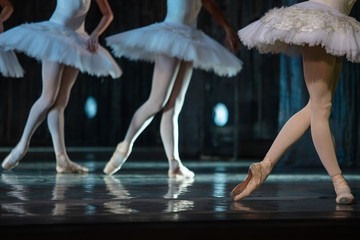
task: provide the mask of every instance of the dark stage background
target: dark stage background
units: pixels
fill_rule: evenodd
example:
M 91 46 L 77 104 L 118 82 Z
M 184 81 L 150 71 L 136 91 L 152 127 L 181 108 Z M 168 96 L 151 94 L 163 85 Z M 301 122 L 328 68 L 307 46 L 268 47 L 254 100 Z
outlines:
M 309 98 L 303 80 L 301 58 L 291 58 L 281 55 L 262 55 L 244 48 L 236 54 L 244 63 L 243 71 L 235 78 L 221 78 L 210 72 L 195 70 L 179 122 L 180 132 L 180 150 L 183 157 L 207 159 L 220 157 L 226 159 L 259 158 L 263 157 L 280 128 L 291 115 L 302 108 Z M 149 96 L 153 64 L 142 62 L 132 62 L 125 59 L 116 59 L 124 72 L 121 79 L 97 78 L 81 73 L 73 89 L 69 105 L 66 111 L 66 137 L 67 147 L 107 147 L 112 150 L 123 137 L 134 112 Z M 39 96 L 41 91 L 41 64 L 19 52 L 19 59 L 26 72 L 25 78 L 15 79 L 0 77 L 0 147 L 5 148 L 13 147 L 20 138 L 30 107 Z M 341 80 L 334 101 L 331 122 L 336 140 L 339 160 L 343 165 L 349 166 L 360 165 L 358 146 L 359 142 L 359 114 L 358 81 L 360 74 L 358 65 L 345 61 Z M 114 14 L 114 21 L 100 39 L 102 46 L 106 36 L 147 25 L 163 19 L 165 15 L 166 0 L 139 0 L 131 1 L 109 0 Z M 259 0 L 217 0 L 236 30 L 259 18 L 270 8 L 292 4 L 299 1 L 282 0 L 267 1 Z M 7 29 L 22 23 L 47 20 L 55 8 L 56 0 L 12 0 L 15 10 L 14 15 L 4 24 Z M 321 165 L 312 143 L 310 134 L 308 132 L 284 157 L 280 164 L 290 166 L 314 166 Z M 159 133 L 159 116 L 153 122 L 138 139 L 134 150 L 142 148 L 152 151 L 163 151 Z M 199 16 L 198 27 L 217 40 L 223 42 L 225 34 L 204 8 Z M 213 109 L 218 102 L 225 103 L 229 112 L 229 122 L 221 128 L 213 123 Z M 45 122 L 35 134 L 30 147 L 51 147 L 51 139 Z M 86 28 L 90 33 L 100 19 L 100 13 L 94 0 L 87 18 Z M 88 118 L 84 109 L 89 96 L 97 101 L 97 115 L 93 118 Z M 360 18 L 360 5 L 356 4 L 351 15 Z

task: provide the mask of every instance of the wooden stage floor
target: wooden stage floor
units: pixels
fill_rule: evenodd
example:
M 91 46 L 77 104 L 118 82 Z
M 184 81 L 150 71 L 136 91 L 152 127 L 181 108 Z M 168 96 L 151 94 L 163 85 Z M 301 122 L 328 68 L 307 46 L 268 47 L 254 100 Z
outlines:
M 106 161 L 94 159 L 90 160 L 72 159 L 77 162 L 88 166 L 91 172 L 85 175 L 65 174 L 56 174 L 54 160 L 40 160 L 26 158 L 17 168 L 10 172 L 2 171 L 0 181 L 0 239 L 99 239 L 103 238 L 130 239 L 150 238 L 159 239 L 223 239 L 227 238 L 278 239 L 338 239 L 360 233 L 360 205 L 358 201 L 348 207 L 335 204 L 335 195 L 331 181 L 323 169 L 275 169 L 263 186 L 247 198 L 239 202 L 233 202 L 229 197 L 229 192 L 246 177 L 248 167 L 251 161 L 212 161 L 190 160 L 184 161 L 185 165 L 194 171 L 197 176 L 193 179 L 176 180 L 167 178 L 167 161 L 159 161 L 129 160 L 115 176 L 107 176 L 101 173 Z M 360 169 L 342 169 L 356 199 L 360 199 Z

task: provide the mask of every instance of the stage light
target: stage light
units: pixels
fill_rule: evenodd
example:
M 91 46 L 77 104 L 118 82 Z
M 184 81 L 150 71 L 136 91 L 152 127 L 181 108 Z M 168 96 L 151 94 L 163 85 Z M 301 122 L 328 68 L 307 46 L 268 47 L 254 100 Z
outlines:
M 221 103 L 217 103 L 214 108 L 213 111 L 213 120 L 216 126 L 221 127 L 225 126 L 227 124 L 229 117 L 228 109 L 227 108 L 225 104 Z
M 91 96 L 89 96 L 86 101 L 85 103 L 85 107 L 84 108 L 86 116 L 90 119 L 94 118 L 97 114 L 97 102 L 95 98 Z

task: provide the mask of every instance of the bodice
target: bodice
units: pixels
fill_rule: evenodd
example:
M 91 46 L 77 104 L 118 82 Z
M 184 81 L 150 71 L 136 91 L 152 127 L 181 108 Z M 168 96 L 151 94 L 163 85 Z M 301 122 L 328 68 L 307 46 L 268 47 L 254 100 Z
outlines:
M 311 0 L 309 1 L 321 3 L 339 11 L 344 14 L 349 15 L 354 4 L 355 4 L 356 0 Z
M 202 5 L 202 4 L 201 0 L 167 0 L 167 14 L 165 20 L 167 22 L 181 23 L 187 25 L 194 27 L 196 27 L 197 17 L 201 9 Z
M 91 0 L 57 0 L 56 8 L 54 12 L 49 21 L 51 21 L 69 28 L 78 32 L 84 32 L 84 24 L 86 15 L 90 7 Z

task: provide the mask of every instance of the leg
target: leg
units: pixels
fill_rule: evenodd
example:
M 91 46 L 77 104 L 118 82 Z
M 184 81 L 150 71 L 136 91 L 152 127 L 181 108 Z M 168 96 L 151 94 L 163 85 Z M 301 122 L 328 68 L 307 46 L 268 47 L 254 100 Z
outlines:
M 262 162 L 254 164 L 250 167 L 249 175 L 245 181 L 234 188 L 231 194 L 234 200 L 239 200 L 249 195 L 261 185 L 266 179 L 275 165 L 288 148 L 294 144 L 306 131 L 309 128 L 311 120 L 311 105 L 312 100 L 311 97 L 309 103 L 301 110 L 289 119 L 276 138 L 270 149 Z M 334 95 L 341 71 L 342 63 L 342 58 L 336 58 L 335 64 L 335 68 L 328 70 L 328 73 L 333 74 L 334 82 L 330 88 L 332 93 L 331 100 Z M 330 136 L 335 147 L 335 142 L 332 135 Z M 304 76 L 307 77 L 306 71 Z M 317 70 L 316 66 L 314 69 Z
M 151 93 L 148 99 L 135 113 L 132 119 L 124 140 L 118 145 L 112 157 L 105 167 L 104 172 L 111 175 L 118 171 L 131 153 L 132 145 L 144 129 L 149 125 L 156 113 L 162 110 L 169 97 L 175 81 L 174 75 L 175 77 L 179 69 L 179 60 L 163 55 L 158 55 L 156 58 L 153 76 Z
M 59 92 L 55 103 L 49 111 L 47 119 L 48 121 L 48 126 L 51 134 L 56 156 L 57 164 L 56 168 L 58 173 L 79 173 L 88 172 L 88 169 L 70 161 L 66 151 L 65 145 L 64 130 L 64 111 L 68 103 L 70 96 L 71 90 L 74 84 L 80 70 L 69 66 L 65 66 L 63 71 L 61 83 Z
M 171 93 L 170 97 L 164 108 L 161 121 L 160 130 L 162 140 L 169 163 L 169 177 L 194 177 L 194 173 L 182 165 L 179 155 L 178 142 L 179 133 L 178 132 L 178 118 L 182 108 L 187 90 L 191 79 L 193 67 L 191 62 L 181 62 L 178 74 L 177 74 L 174 86 Z
M 2 167 L 7 170 L 14 168 L 23 157 L 27 151 L 31 138 L 33 134 L 38 127 L 44 120 L 49 110 L 55 102 L 60 86 L 62 74 L 62 71 L 64 67 L 63 65 L 56 62 L 43 61 L 42 66 L 42 80 L 43 84 L 42 91 L 40 98 L 34 103 L 30 111 L 22 136 L 18 144 L 7 157 L 3 162 Z
M 271 162 L 271 166 L 274 167 L 279 160 L 286 151 L 296 142 L 303 136 L 310 126 L 310 108 L 311 104 L 309 100 L 307 105 L 301 110 L 292 116 L 287 122 L 281 130 L 264 158 L 267 159 Z
M 351 204 L 354 199 L 350 189 L 342 175 L 337 159 L 334 145 L 333 136 L 331 132 L 329 121 L 331 110 L 333 96 L 338 82 L 338 78 L 341 68 L 341 64 L 339 59 L 326 53 L 324 49 L 320 47 L 303 47 L 302 51 L 304 64 L 304 69 L 306 84 L 310 95 L 311 103 L 311 131 L 314 144 L 317 152 L 321 161 L 328 173 L 331 177 L 337 194 L 336 202 L 340 204 Z
M 305 132 L 309 129 L 310 125 L 311 113 L 311 100 L 305 107 L 290 118 L 281 130 L 266 155 L 263 161 L 259 163 L 252 164 L 249 170 L 249 174 L 245 181 L 238 185 L 233 189 L 231 193 L 231 197 L 235 200 L 241 200 L 249 195 L 259 187 L 266 180 L 270 173 L 273 168 L 287 149 L 303 136 Z
M 270 165 L 275 166 L 278 161 L 281 157 L 287 150 L 291 146 L 298 140 L 303 136 L 310 126 L 311 116 L 311 101 L 309 101 L 307 105 L 301 110 L 290 118 L 281 130 L 275 140 L 267 154 L 266 153 L 265 159 L 269 159 L 272 164 Z M 334 96 L 336 88 L 340 77 L 342 65 L 342 58 L 337 58 L 336 65 L 334 72 L 334 78 L 336 82 L 335 83 L 332 90 L 332 96 Z

